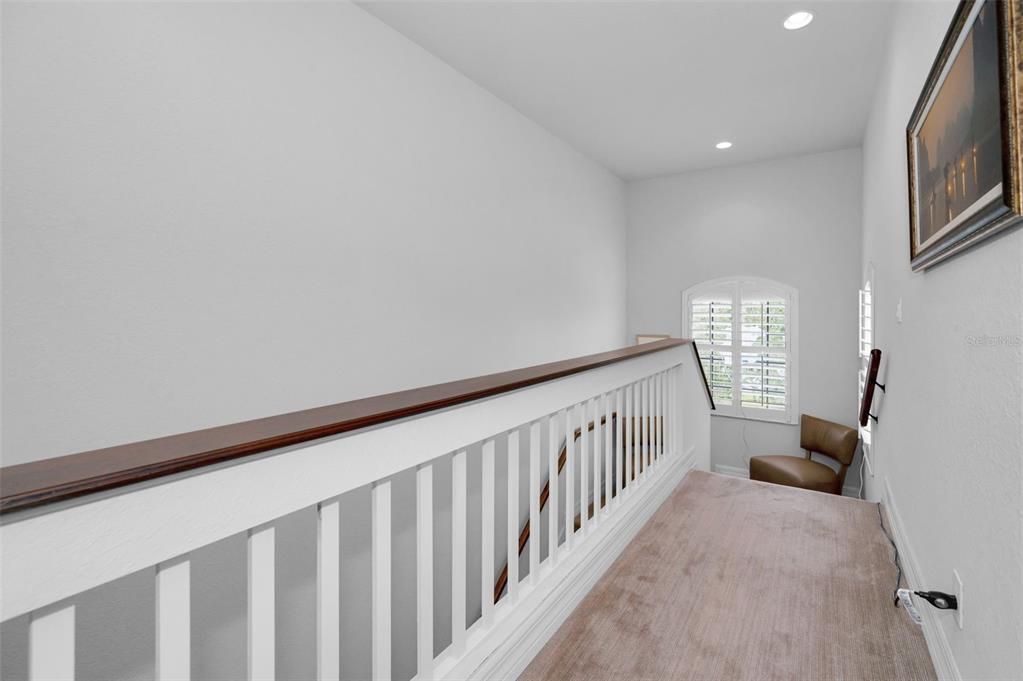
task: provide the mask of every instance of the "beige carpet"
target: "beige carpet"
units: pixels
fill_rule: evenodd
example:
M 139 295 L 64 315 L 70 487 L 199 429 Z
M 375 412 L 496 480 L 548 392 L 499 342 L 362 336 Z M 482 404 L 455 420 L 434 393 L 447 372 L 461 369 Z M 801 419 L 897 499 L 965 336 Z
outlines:
M 891 600 L 896 574 L 889 543 L 880 530 L 876 504 L 693 470 L 665 502 L 521 676 L 522 680 L 667 679 L 891 680 L 936 678 L 921 632 Z

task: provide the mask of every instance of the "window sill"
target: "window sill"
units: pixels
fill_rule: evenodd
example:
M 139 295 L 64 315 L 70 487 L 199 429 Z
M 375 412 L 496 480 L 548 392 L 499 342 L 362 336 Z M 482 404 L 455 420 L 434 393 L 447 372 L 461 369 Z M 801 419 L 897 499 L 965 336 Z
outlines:
M 799 425 L 798 419 L 792 420 L 785 418 L 771 418 L 763 416 L 750 414 L 744 415 L 723 412 L 719 409 L 711 412 L 712 417 L 726 418 L 738 420 L 755 421 L 780 425 L 789 426 L 795 426 Z

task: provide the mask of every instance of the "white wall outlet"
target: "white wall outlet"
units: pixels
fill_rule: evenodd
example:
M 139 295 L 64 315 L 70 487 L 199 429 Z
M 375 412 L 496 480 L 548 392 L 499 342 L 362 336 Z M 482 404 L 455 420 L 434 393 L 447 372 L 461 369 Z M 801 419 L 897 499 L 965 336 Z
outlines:
M 953 574 L 956 588 L 955 590 L 955 594 L 957 601 L 957 610 L 955 611 L 956 621 L 959 629 L 963 630 L 963 610 L 964 606 L 963 599 L 963 584 L 960 576 L 957 570 L 953 569 Z
M 903 307 L 902 300 L 903 299 L 899 298 L 896 308 L 896 321 L 901 324 L 903 320 Z

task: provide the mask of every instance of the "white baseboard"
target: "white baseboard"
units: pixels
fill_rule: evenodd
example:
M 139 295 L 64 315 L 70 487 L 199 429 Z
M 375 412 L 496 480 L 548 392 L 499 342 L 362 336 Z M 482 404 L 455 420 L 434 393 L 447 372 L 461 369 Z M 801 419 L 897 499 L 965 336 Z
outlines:
M 749 478 L 749 474 L 748 469 L 734 466 L 715 464 L 713 467 L 714 472 L 725 475 L 747 479 Z M 842 493 L 843 496 L 854 498 L 859 498 L 859 488 L 855 486 L 844 486 Z
M 605 518 L 593 533 L 582 538 L 589 546 L 577 546 L 554 570 L 560 573 L 553 581 L 550 574 L 534 588 L 524 580 L 518 606 L 504 613 L 506 617 L 487 632 L 468 632 L 468 648 L 477 647 L 492 651 L 481 658 L 469 656 L 452 665 L 438 664 L 438 677 L 457 679 L 513 679 L 518 677 L 639 531 L 650 517 L 672 493 L 686 473 L 694 467 L 694 452 L 691 448 L 685 456 L 662 460 L 666 468 L 658 478 L 638 487 L 633 497 L 623 497 L 621 504 L 635 506 Z M 501 617 L 502 603 L 494 616 Z M 493 643 L 489 645 L 483 638 L 490 638 Z
M 937 618 L 945 615 L 927 605 L 918 609 L 922 617 L 922 629 L 938 679 L 942 681 L 961 681 L 962 679 L 947 637 Z M 887 526 L 898 548 L 900 560 L 904 574 L 904 582 L 911 587 L 918 588 L 927 583 L 922 574 L 901 518 L 887 477 L 884 477 L 882 507 L 885 512 Z
M 748 469 L 738 467 L 719 464 L 713 464 L 713 471 L 720 474 L 747 479 L 748 479 L 749 475 Z

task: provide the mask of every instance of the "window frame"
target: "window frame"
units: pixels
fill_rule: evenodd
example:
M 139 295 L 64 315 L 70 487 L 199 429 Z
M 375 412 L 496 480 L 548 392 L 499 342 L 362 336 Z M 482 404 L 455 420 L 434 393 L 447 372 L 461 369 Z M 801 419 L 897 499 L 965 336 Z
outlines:
M 860 363 L 857 384 L 857 410 L 862 400 L 871 348 L 875 347 L 876 317 L 877 309 L 876 288 L 873 263 L 868 263 L 864 270 L 862 284 L 859 294 L 857 351 Z M 863 459 L 870 476 L 874 477 L 874 456 L 876 449 L 876 432 L 869 417 L 866 426 L 858 426 Z M 864 323 L 869 319 L 869 325 Z
M 718 278 L 701 282 L 684 290 L 682 294 L 682 335 L 686 338 L 693 338 L 692 327 L 692 301 L 709 290 L 716 292 L 726 289 L 730 292 L 733 308 L 732 335 L 733 345 L 711 345 L 703 343 L 695 343 L 702 358 L 712 351 L 731 353 L 733 370 L 732 374 L 733 404 L 717 404 L 712 414 L 716 416 L 794 425 L 799 424 L 798 375 L 798 289 L 774 280 L 751 276 L 732 276 Z M 762 351 L 766 353 L 778 353 L 786 355 L 786 404 L 784 410 L 777 410 L 746 406 L 741 404 L 741 356 L 744 351 Z M 742 295 L 744 288 L 754 288 L 759 291 L 767 290 L 786 301 L 786 348 L 742 345 L 741 320 Z

